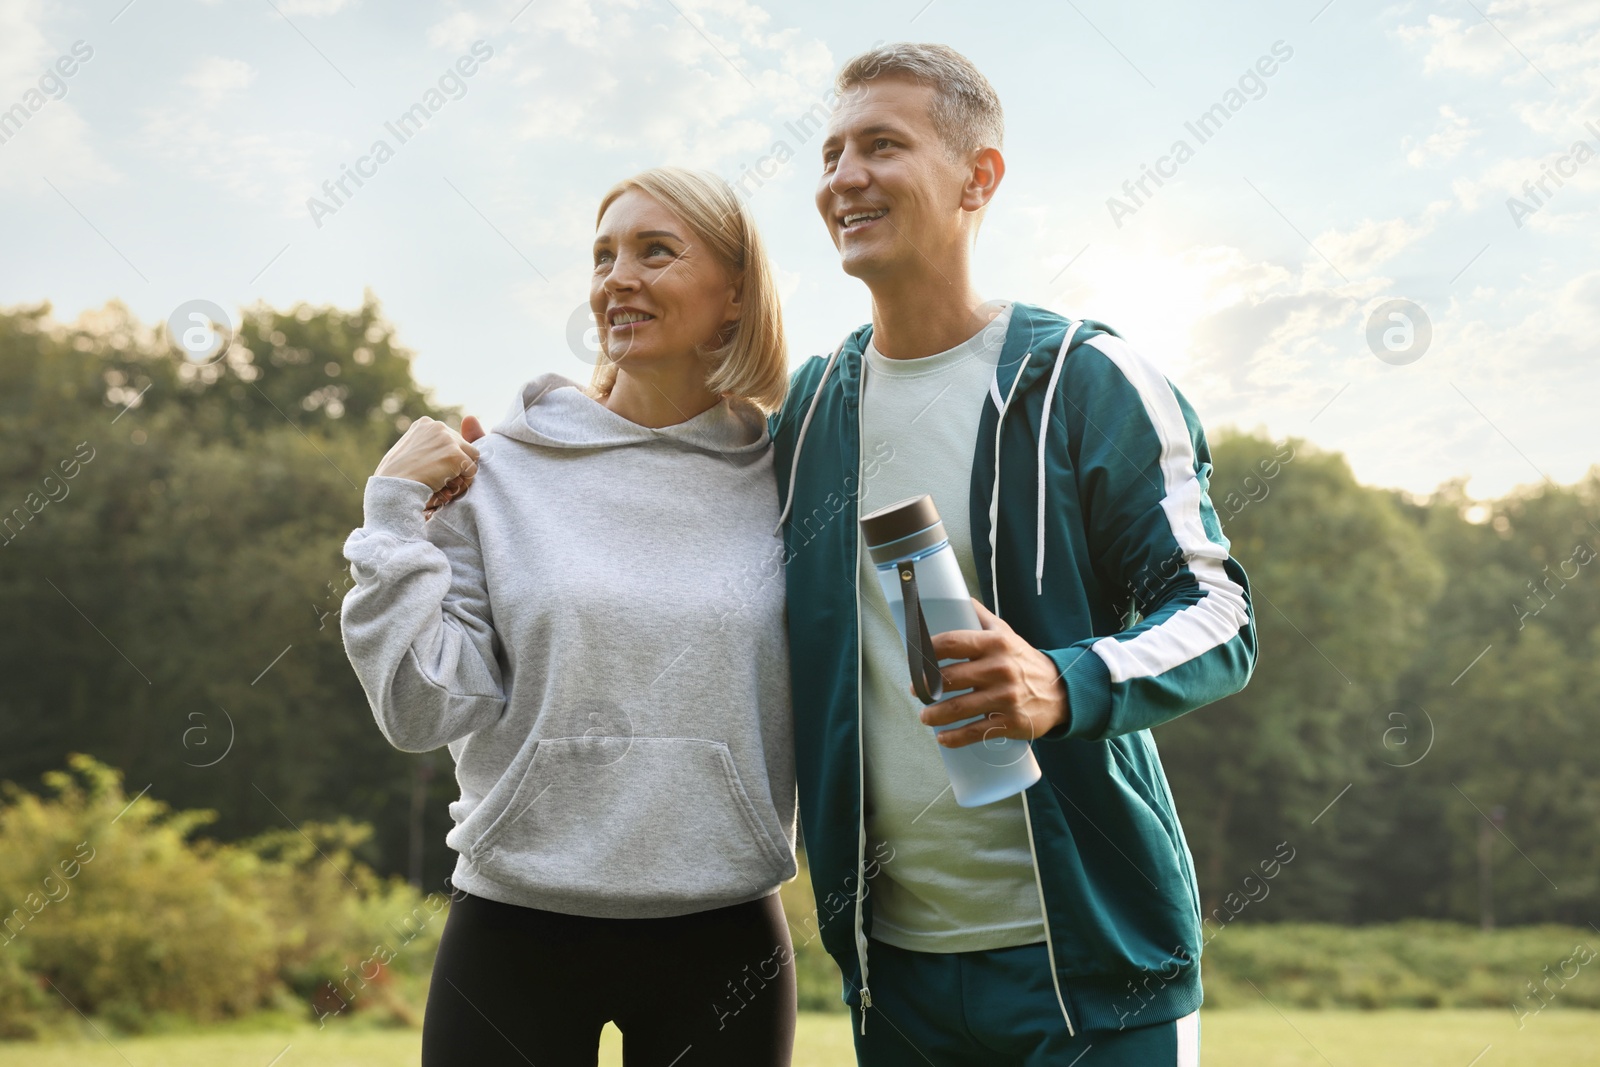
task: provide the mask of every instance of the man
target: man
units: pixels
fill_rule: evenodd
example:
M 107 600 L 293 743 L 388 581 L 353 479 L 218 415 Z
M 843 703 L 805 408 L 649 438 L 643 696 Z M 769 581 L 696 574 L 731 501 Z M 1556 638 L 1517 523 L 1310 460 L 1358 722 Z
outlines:
M 940 45 L 892 44 L 855 57 L 839 73 L 815 201 L 847 271 L 870 291 L 873 320 L 850 335 L 831 358 L 814 357 L 799 369 L 773 426 L 784 532 L 801 816 L 823 943 L 841 967 L 861 1065 L 1165 1065 L 1198 1063 L 1201 934 L 1194 871 L 1149 728 L 1243 688 L 1254 666 L 1255 640 L 1247 577 L 1230 554 L 1206 491 L 1211 465 L 1202 427 L 1180 392 L 1107 326 L 1020 304 L 985 303 L 971 283 L 970 260 L 980 222 L 1004 175 L 1001 105 L 988 81 L 961 54 Z M 856 524 L 865 511 L 919 493 L 932 493 L 985 629 L 937 636 L 946 690 L 971 692 L 924 708 L 913 695 L 903 647 Z M 955 805 L 937 745 L 979 744 L 1000 737 L 1030 741 L 1044 776 L 1021 795 L 973 809 Z M 931 738 L 929 729 L 980 714 L 984 720 Z

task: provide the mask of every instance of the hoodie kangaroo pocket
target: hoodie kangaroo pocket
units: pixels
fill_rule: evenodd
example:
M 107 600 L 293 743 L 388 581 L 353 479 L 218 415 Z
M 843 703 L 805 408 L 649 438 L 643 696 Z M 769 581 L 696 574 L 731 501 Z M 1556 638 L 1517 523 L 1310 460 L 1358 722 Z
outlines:
M 558 737 L 540 740 L 526 773 L 506 807 L 471 848 L 471 859 L 485 875 L 509 885 L 524 886 L 556 896 L 598 897 L 617 902 L 694 902 L 748 896 L 774 885 L 790 872 L 790 857 L 763 828 L 724 742 L 681 738 Z

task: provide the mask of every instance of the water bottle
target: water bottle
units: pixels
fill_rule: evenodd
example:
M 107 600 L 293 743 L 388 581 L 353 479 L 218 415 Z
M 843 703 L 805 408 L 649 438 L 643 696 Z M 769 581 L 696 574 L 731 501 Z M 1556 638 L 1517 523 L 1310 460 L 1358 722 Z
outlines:
M 926 705 L 967 692 L 945 694 L 939 668 L 959 660 L 935 661 L 930 636 L 952 630 L 981 630 L 965 581 L 931 496 L 925 494 L 888 505 L 859 519 L 877 576 L 906 649 L 908 668 L 916 696 Z M 994 736 L 959 748 L 939 746 L 958 806 L 977 807 L 1020 793 L 1042 777 L 1029 741 Z M 930 727 L 930 732 L 940 732 L 983 720 L 980 714 L 940 727 Z

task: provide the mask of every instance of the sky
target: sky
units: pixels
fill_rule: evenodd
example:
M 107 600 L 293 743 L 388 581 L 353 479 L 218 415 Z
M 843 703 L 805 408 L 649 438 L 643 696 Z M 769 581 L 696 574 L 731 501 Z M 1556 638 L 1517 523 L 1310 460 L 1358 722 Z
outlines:
M 866 288 L 844 274 L 813 203 L 822 139 L 805 117 L 827 114 L 832 76 L 845 59 L 881 41 L 934 41 L 956 46 L 990 77 L 1005 107 L 1007 174 L 979 234 L 974 276 L 986 298 L 1023 300 L 1109 324 L 1167 373 L 1215 437 L 1225 426 L 1303 438 L 1347 456 L 1361 481 L 1423 494 L 1459 478 L 1479 500 L 1545 480 L 1576 482 L 1600 453 L 1600 0 L 1465 0 L 1436 3 L 1067 2 L 962 4 L 949 0 L 781 3 L 746 0 L 549 0 L 461 3 L 336 0 L 99 0 L 95 3 L 0 0 L 0 307 L 50 302 L 62 322 L 120 301 L 151 326 L 197 298 L 229 309 L 309 303 L 353 307 L 372 291 L 437 401 L 498 420 L 527 379 L 550 370 L 587 380 L 583 335 L 595 207 L 611 183 L 654 164 L 712 169 L 740 188 L 760 224 L 779 279 L 793 362 L 829 350 L 870 315 Z

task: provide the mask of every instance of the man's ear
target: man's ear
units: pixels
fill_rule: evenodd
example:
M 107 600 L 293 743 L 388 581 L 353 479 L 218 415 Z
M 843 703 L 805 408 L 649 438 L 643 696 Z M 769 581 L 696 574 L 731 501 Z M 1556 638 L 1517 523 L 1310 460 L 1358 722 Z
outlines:
M 963 188 L 961 206 L 965 211 L 981 211 L 994 196 L 1005 173 L 1005 162 L 999 148 L 987 147 L 978 151 L 972 162 L 968 179 Z

